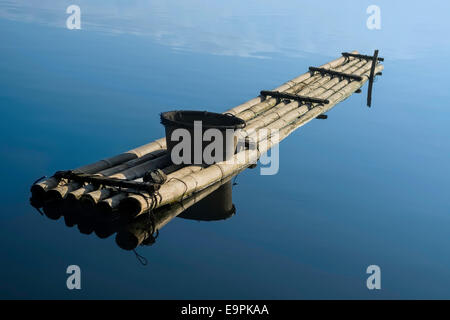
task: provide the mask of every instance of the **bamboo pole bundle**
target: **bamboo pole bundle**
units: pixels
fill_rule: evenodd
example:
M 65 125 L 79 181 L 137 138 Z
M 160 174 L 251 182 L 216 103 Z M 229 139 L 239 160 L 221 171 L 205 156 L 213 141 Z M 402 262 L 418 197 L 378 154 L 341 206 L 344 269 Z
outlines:
M 152 217 L 145 216 L 141 216 L 131 222 L 122 230 L 117 233 L 116 238 L 116 242 L 123 250 L 130 250 L 134 249 L 147 239 L 151 235 L 160 230 L 172 220 L 187 209 L 205 198 L 230 181 L 233 177 L 229 177 L 216 183 L 207 188 L 193 194 L 182 201 L 166 207 L 159 209 L 152 213 Z
M 133 194 L 121 201 L 120 206 L 121 211 L 136 216 L 152 208 L 175 202 L 192 193 L 207 187 L 215 182 L 220 181 L 236 172 L 245 168 L 254 162 L 275 144 L 287 137 L 291 132 L 335 106 L 336 104 L 349 96 L 366 82 L 369 77 L 366 71 L 362 81 L 354 81 L 335 93 L 328 99 L 329 103 L 324 106 L 318 106 L 309 111 L 302 117 L 288 124 L 283 123 L 279 128 L 272 129 L 281 129 L 279 137 L 273 140 L 270 136 L 265 139 L 265 143 L 260 144 L 258 149 L 247 149 L 236 154 L 228 161 L 216 163 L 204 169 L 200 172 L 193 173 L 181 179 L 171 181 L 161 186 L 158 192 L 158 197 L 148 199 L 142 195 Z M 382 70 L 384 66 L 380 65 L 375 69 L 377 73 Z
M 234 115 L 237 115 L 259 103 L 263 102 L 266 99 L 261 95 L 248 101 L 231 109 L 226 111 L 226 113 L 230 113 Z M 301 75 L 293 79 L 288 81 L 277 88 L 273 89 L 273 91 L 278 91 L 282 92 L 287 90 L 293 86 L 310 78 L 311 74 L 309 72 Z M 334 68 L 346 62 L 347 61 L 345 57 L 340 57 L 325 64 L 319 67 L 324 68 Z M 356 54 L 359 52 L 355 50 L 350 53 Z
M 279 119 L 271 123 L 266 127 L 269 131 L 272 129 L 278 130 L 280 128 L 285 126 L 300 117 L 307 113 L 309 109 L 307 106 L 304 106 L 289 112 Z M 322 94 L 318 95 L 318 98 L 327 99 L 330 101 L 330 99 L 334 94 L 340 90 L 346 87 L 345 86 L 349 84 L 349 81 L 345 79 L 341 81 L 337 81 L 336 85 L 331 88 L 327 90 L 324 88 L 319 88 L 322 92 Z M 357 71 L 354 72 L 355 75 L 362 75 L 370 71 L 371 62 L 367 62 L 366 64 Z M 314 108 L 321 104 L 313 104 Z M 264 138 L 262 135 L 258 138 Z
M 359 82 L 354 81 L 344 87 L 340 90 L 336 92 L 331 96 L 327 99 L 331 102 L 326 105 L 319 105 L 309 111 L 296 121 L 293 122 L 283 128 L 283 134 L 284 138 L 301 126 L 316 118 L 319 115 L 327 112 L 328 111 L 340 102 L 346 99 L 350 96 L 367 82 L 369 78 L 369 70 L 363 74 L 363 80 Z M 382 65 L 377 65 L 375 68 L 375 74 L 382 71 L 385 67 Z
M 159 139 L 144 145 L 115 156 L 98 161 L 75 169 L 77 171 L 89 174 L 94 174 L 98 172 L 121 164 L 134 159 L 139 158 L 148 153 L 167 148 L 165 138 L 161 138 Z M 31 188 L 32 195 L 34 199 L 42 199 L 45 197 L 45 193 L 50 189 L 58 187 L 60 181 L 53 176 L 42 181 L 35 183 Z M 263 97 L 260 96 L 225 112 L 228 113 L 237 114 L 263 101 Z M 283 91 L 309 78 L 310 76 L 309 72 L 289 81 L 274 90 Z M 346 61 L 344 57 L 341 57 L 323 65 L 324 68 L 331 68 L 343 63 Z M 352 53 L 357 53 L 357 51 L 353 51 Z
M 80 183 L 76 182 L 67 182 L 47 191 L 45 197 L 47 201 L 51 201 L 64 199 L 67 195 L 71 200 L 76 200 L 80 198 L 84 194 L 94 190 L 99 187 L 92 184 L 89 184 L 84 186 Z M 122 172 L 135 166 L 157 158 L 166 154 L 165 150 L 161 149 L 144 155 L 142 157 L 134 159 L 113 167 L 100 171 L 96 175 L 108 177 L 114 174 Z
M 279 135 L 276 140 L 272 140 L 270 136 L 264 139 L 270 139 L 267 143 L 262 145 L 258 150 L 258 154 L 263 154 L 269 150 L 273 145 L 280 142 L 287 137 L 298 128 L 304 125 L 318 116 L 328 111 L 337 105 L 337 104 L 346 99 L 363 86 L 369 79 L 370 70 L 368 70 L 363 74 L 360 75 L 364 78 L 360 81 L 354 81 L 342 87 L 341 90 L 334 92 L 329 98 L 328 96 L 329 103 L 325 105 L 318 104 L 296 120 L 286 125 L 279 128 Z M 375 74 L 380 72 L 384 69 L 384 65 L 377 65 L 375 68 Z
M 117 208 L 122 200 L 128 197 L 130 193 L 123 191 L 125 192 L 120 192 L 110 197 L 104 199 L 98 202 L 97 207 L 99 212 L 102 216 L 106 216 L 112 213 L 113 210 Z M 162 170 L 167 174 L 167 181 L 166 183 L 172 180 L 180 179 L 192 173 L 198 172 L 205 167 L 201 165 L 189 166 L 184 166 L 180 168 L 183 165 L 172 165 Z
M 244 135 L 249 135 L 258 129 L 267 125 L 280 118 L 285 114 L 299 107 L 301 103 L 297 101 L 292 101 L 284 104 L 280 104 L 270 109 L 248 122 L 245 128 L 240 133 Z M 307 87 L 296 93 L 298 95 L 307 95 L 311 97 L 318 97 L 325 89 L 329 89 L 339 81 L 337 78 L 332 79 L 330 76 L 326 76 L 312 83 Z M 359 68 L 366 63 L 363 61 L 354 61 L 354 63 L 349 63 L 340 67 L 335 69 L 335 71 L 343 72 L 347 71 L 354 72 L 355 68 Z
M 294 101 L 292 106 L 286 106 L 283 111 L 281 117 L 279 112 L 268 116 L 267 119 L 262 119 L 253 124 L 250 130 L 246 128 L 247 135 L 254 141 L 257 141 L 254 139 L 263 139 L 265 135 L 270 134 L 270 130 L 276 130 L 293 121 L 304 114 L 310 109 L 309 106 L 305 105 L 298 107 L 300 104 Z M 316 90 L 313 91 L 313 96 L 322 99 L 328 99 L 333 94 L 348 84 L 348 80 L 344 80 L 340 81 L 337 77 L 327 82 L 327 84 L 318 86 Z M 357 70 L 359 63 L 347 70 L 352 74 L 361 75 L 370 70 L 371 62 L 362 62 L 363 65 Z M 269 129 L 264 132 L 256 132 L 255 128 L 264 128 Z M 275 121 L 267 121 L 275 118 Z
M 98 174 L 106 177 L 110 177 L 114 174 L 121 173 L 126 170 L 131 168 L 134 166 L 140 165 L 150 161 L 160 156 L 163 156 L 167 151 L 163 149 L 148 154 L 141 157 L 142 158 L 135 159 L 121 165 L 107 169 L 98 173 Z M 73 201 L 79 200 L 82 195 L 90 192 L 95 190 L 99 187 L 91 183 L 86 185 L 81 186 L 77 189 L 68 193 L 66 198 Z M 61 196 L 65 196 L 62 193 Z
M 266 100 L 261 103 L 254 106 L 238 114 L 239 117 L 247 121 L 246 129 L 251 124 L 256 121 L 261 117 L 272 111 L 284 108 L 284 107 L 290 103 L 283 100 L 280 103 L 278 98 L 266 98 Z M 319 82 L 322 84 L 325 83 L 331 79 L 330 77 L 322 77 L 317 74 L 298 84 L 293 86 L 284 92 L 299 95 L 307 95 L 315 85 Z M 360 63 L 358 59 L 349 59 L 350 61 L 332 69 L 336 71 L 343 71 L 348 69 L 352 66 L 356 64 Z
M 159 150 L 166 148 L 165 141 L 165 137 L 157 140 L 115 156 L 108 158 L 80 167 L 74 170 L 89 174 L 93 174 L 98 172 L 137 158 L 141 157 L 146 154 Z M 31 188 L 31 190 L 33 197 L 40 198 L 42 199 L 45 195 L 46 191 L 50 189 L 58 186 L 59 182 L 55 177 L 51 177 L 39 182 L 34 184 Z
M 255 142 L 261 139 L 264 139 L 266 135 L 270 134 L 271 130 L 280 126 L 281 124 L 290 122 L 285 118 L 291 116 L 290 121 L 293 121 L 292 117 L 296 118 L 307 112 L 310 107 L 308 104 L 303 104 L 297 101 L 293 101 L 289 103 L 272 108 L 262 114 L 251 121 L 249 123 L 240 133 L 242 139 Z M 341 81 L 337 78 L 332 78 L 329 76 L 324 76 L 321 80 L 316 81 L 306 88 L 297 93 L 299 95 L 305 95 L 316 98 L 325 99 L 332 94 L 336 90 L 338 90 L 348 82 L 342 82 L 340 86 L 335 85 Z M 365 72 L 368 68 L 365 61 L 359 61 L 356 63 L 350 63 L 335 70 L 341 72 L 361 74 Z M 256 131 L 263 128 L 270 129 L 263 131 Z M 327 95 L 323 93 L 327 91 Z
M 97 206 L 97 210 L 102 217 L 106 217 L 112 214 L 112 211 L 118 207 L 121 200 L 125 199 L 129 194 L 129 192 L 119 192 L 109 197 L 103 199 L 99 199 Z M 186 175 L 200 170 L 200 167 L 194 167 L 184 171 L 182 170 L 184 166 L 182 165 L 175 165 L 173 164 L 161 169 L 166 176 L 168 181 L 171 179 L 177 179 L 181 178 Z M 141 178 L 134 180 L 136 181 L 140 181 L 143 179 Z
M 154 169 L 163 167 L 169 165 L 170 161 L 170 155 L 166 153 L 165 155 L 146 162 L 134 167 L 132 167 L 124 171 L 110 176 L 110 178 L 130 180 L 133 180 L 143 176 L 147 172 Z M 87 193 L 83 194 L 80 198 L 81 204 L 89 207 L 93 207 L 99 200 L 104 199 L 110 196 L 114 191 L 110 188 L 100 188 L 100 189 Z
M 363 74 L 360 75 L 364 78 L 360 81 L 354 81 L 346 85 L 341 83 L 337 85 L 341 86 L 341 88 L 339 91 L 335 91 L 332 95 L 328 97 L 329 103 L 325 105 L 318 104 L 300 117 L 286 125 L 279 127 L 279 141 L 283 140 L 288 136 L 294 131 L 305 124 L 314 119 L 318 116 L 330 110 L 340 102 L 346 99 L 356 91 L 359 89 L 368 81 L 370 69 Z M 385 66 L 381 65 L 377 65 L 375 68 L 375 73 L 381 72 Z M 269 150 L 266 147 L 265 151 Z
M 185 177 L 184 176 L 201 170 L 203 166 L 191 166 L 187 167 L 182 165 L 169 165 L 170 154 L 169 156 L 168 153 L 162 161 L 155 161 L 160 159 L 154 159 L 150 164 L 149 162 L 145 163 L 140 166 L 132 168 L 124 172 L 111 176 L 111 178 L 117 178 L 138 181 L 142 182 L 142 177 L 146 172 L 163 167 L 163 171 L 169 173 L 167 176 L 167 180 L 178 179 Z M 131 192 L 118 192 L 112 188 L 103 188 L 83 194 L 80 198 L 81 204 L 87 209 L 91 209 L 96 204 L 100 205 L 101 214 L 106 215 L 118 206 L 121 200 L 127 197 Z
M 279 99 L 270 97 L 272 98 L 267 98 L 263 101 L 237 114 L 238 117 L 246 121 L 248 121 L 257 117 L 261 114 L 270 109 L 279 105 L 282 106 L 286 103 L 279 104 Z M 296 93 L 301 90 L 303 90 L 313 83 L 322 79 L 321 75 L 319 74 L 312 75 L 308 73 L 310 76 L 306 78 L 303 82 L 300 82 L 285 90 L 284 93 Z M 346 64 L 350 64 L 357 63 L 358 59 L 347 59 L 350 61 L 340 66 L 345 66 Z M 330 67 L 329 69 L 334 69 Z

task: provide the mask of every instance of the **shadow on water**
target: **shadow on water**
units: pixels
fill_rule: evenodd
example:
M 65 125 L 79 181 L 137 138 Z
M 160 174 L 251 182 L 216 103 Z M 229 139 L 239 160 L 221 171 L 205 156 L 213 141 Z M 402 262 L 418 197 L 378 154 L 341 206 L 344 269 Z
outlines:
M 88 235 L 93 234 L 100 238 L 104 239 L 116 234 L 116 245 L 125 250 L 133 250 L 142 245 L 153 245 L 158 237 L 160 230 L 176 217 L 193 220 L 204 221 L 218 221 L 227 219 L 233 216 L 236 210 L 232 202 L 232 176 L 206 188 L 186 198 L 180 202 L 158 208 L 140 215 L 134 218 L 129 218 L 129 213 L 116 210 L 107 216 L 95 207 L 83 207 L 79 201 L 57 200 L 43 204 L 39 203 L 31 197 L 30 204 L 44 216 L 52 220 L 64 219 L 65 225 L 70 228 L 77 226 L 80 233 Z

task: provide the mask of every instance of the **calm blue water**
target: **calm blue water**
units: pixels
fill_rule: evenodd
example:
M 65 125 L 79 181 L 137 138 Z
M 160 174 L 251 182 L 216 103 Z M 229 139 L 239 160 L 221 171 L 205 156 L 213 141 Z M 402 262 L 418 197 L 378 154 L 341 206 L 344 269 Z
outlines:
M 440 0 L 423 3 L 377 1 L 381 9 L 382 30 L 366 29 L 366 8 L 372 1 L 288 1 L 282 5 L 275 1 L 159 1 L 14 1 L 0 0 L 0 104 L 2 111 L 0 131 L 1 210 L 0 239 L 0 298 L 352 298 L 450 298 L 450 203 L 449 198 L 450 158 L 450 116 L 448 84 L 449 26 L 446 16 L 450 6 Z M 164 133 L 157 114 L 174 108 L 203 109 L 220 112 L 256 96 L 260 90 L 272 88 L 306 71 L 310 65 L 319 65 L 338 56 L 340 52 L 354 50 L 370 54 L 376 47 L 386 59 L 384 75 L 374 85 L 373 109 L 365 108 L 365 94 L 355 95 L 331 111 L 327 121 L 313 121 L 282 142 L 280 170 L 276 176 L 260 176 L 257 169 L 240 174 L 232 196 L 238 214 L 222 222 L 203 222 L 175 219 L 163 229 L 155 245 L 137 250 L 150 261 L 146 267 L 139 264 L 133 253 L 117 248 L 113 236 L 105 240 L 67 228 L 62 220 L 54 221 L 39 215 L 28 203 L 30 185 L 39 176 L 89 163 L 161 137 Z M 374 263 L 382 267 L 382 290 L 370 292 L 366 287 L 366 267 Z M 66 267 L 75 263 L 82 269 L 82 291 L 66 289 Z M 66 30 L 67 6 L 78 3 L 82 13 L 82 30 Z

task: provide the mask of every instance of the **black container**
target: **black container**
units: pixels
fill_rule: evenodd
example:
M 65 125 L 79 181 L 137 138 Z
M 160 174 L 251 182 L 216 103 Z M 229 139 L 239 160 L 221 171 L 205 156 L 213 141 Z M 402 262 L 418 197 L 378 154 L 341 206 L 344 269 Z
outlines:
M 185 158 L 191 159 L 189 163 L 182 162 L 186 164 L 211 164 L 215 162 L 225 161 L 232 157 L 235 153 L 237 144 L 237 140 L 234 135 L 227 135 L 227 131 L 231 130 L 235 132 L 245 127 L 245 121 L 231 114 L 223 114 L 204 111 L 169 111 L 161 114 L 161 123 L 165 126 L 167 150 L 171 153 L 173 149 L 180 141 L 172 140 L 172 133 L 177 129 L 185 129 L 189 132 L 191 143 L 191 150 L 190 155 L 181 155 Z M 212 141 L 203 141 L 203 136 L 206 131 L 212 128 L 216 129 L 221 132 L 223 139 L 223 153 L 218 155 L 213 154 L 218 161 L 205 161 L 203 154 L 204 150 Z M 194 133 L 194 121 L 201 121 L 201 134 L 200 141 Z M 195 145 L 197 142 L 200 146 L 197 151 L 199 153 L 201 149 L 201 155 L 199 154 L 195 157 L 196 150 Z

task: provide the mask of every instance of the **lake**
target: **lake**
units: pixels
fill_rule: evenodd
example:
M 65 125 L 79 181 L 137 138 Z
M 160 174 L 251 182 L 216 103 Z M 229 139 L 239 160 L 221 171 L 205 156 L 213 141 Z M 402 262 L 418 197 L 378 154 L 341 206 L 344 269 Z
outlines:
M 198 0 L 180 1 L 50 1 L 0 0 L 0 58 L 1 152 L 2 202 L 0 233 L 1 251 L 0 298 L 69 299 L 416 299 L 450 298 L 450 186 L 450 115 L 447 77 L 450 45 L 447 39 L 450 27 L 446 17 L 450 4 L 433 0 L 423 3 L 376 1 L 381 11 L 381 30 L 371 30 L 366 27 L 368 1 L 286 1 L 247 1 L 207 2 Z M 73 168 L 134 148 L 165 135 L 158 114 L 172 109 L 195 109 L 222 112 L 257 96 L 260 90 L 271 89 L 307 71 L 309 66 L 319 66 L 352 49 L 370 55 L 376 48 L 385 59 L 383 74 L 374 84 L 372 108 L 366 108 L 367 85 L 328 113 L 328 120 L 312 121 L 280 143 L 280 167 L 277 175 L 261 176 L 258 169 L 240 172 L 232 188 L 235 213 L 226 219 L 215 221 L 176 218 L 162 229 L 154 245 L 137 247 L 136 252 L 149 262 L 143 266 L 132 251 L 121 250 L 112 236 L 102 240 L 93 233 L 84 235 L 76 226 L 68 228 L 63 218 L 53 220 L 39 214 L 29 203 L 31 185 L 38 177 Z M 82 271 L 81 290 L 67 290 L 67 266 L 78 265 Z M 81 30 L 66 29 L 67 8 L 74 3 L 81 8 Z M 381 290 L 367 290 L 367 266 L 378 265 L 381 269 Z

